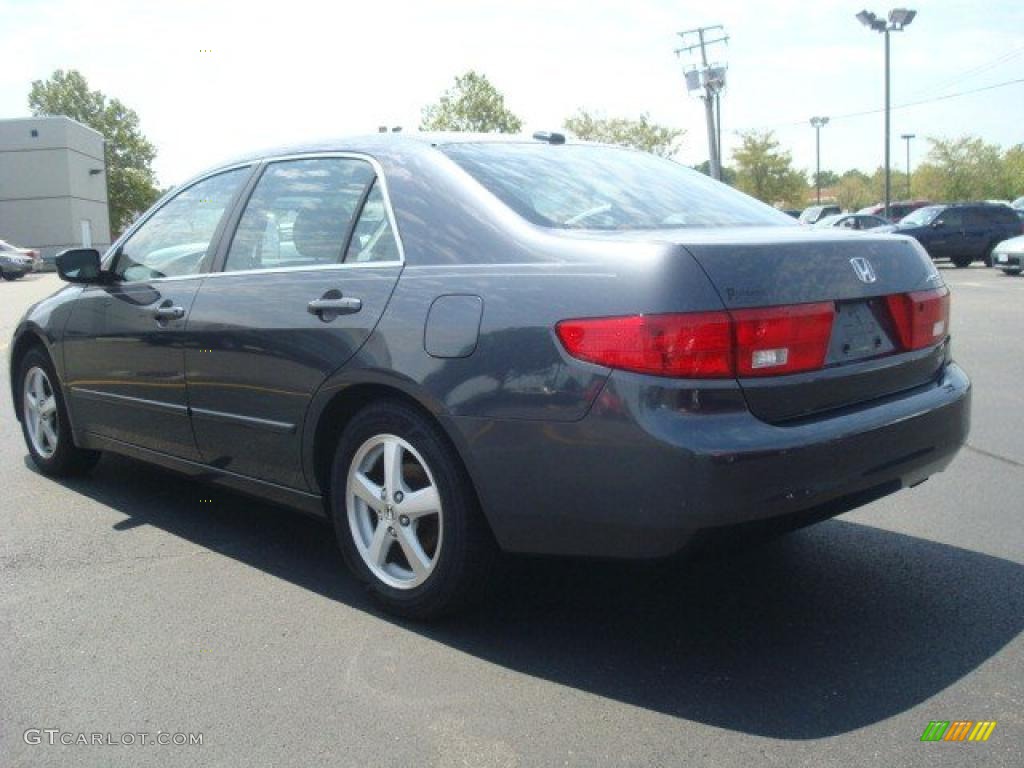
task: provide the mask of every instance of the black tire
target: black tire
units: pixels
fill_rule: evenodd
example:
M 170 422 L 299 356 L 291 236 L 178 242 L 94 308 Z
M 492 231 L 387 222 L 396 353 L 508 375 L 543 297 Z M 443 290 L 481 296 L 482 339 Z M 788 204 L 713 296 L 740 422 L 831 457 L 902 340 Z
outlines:
M 1003 269 L 1002 271 L 1005 275 L 1010 276 L 1017 276 L 1021 274 L 1021 270 L 1017 269 Z
M 353 417 L 340 438 L 332 466 L 330 492 L 330 513 L 338 541 L 348 567 L 366 586 L 372 597 L 388 612 L 406 618 L 425 620 L 439 618 L 465 608 L 483 598 L 496 569 L 497 548 L 478 503 L 464 466 L 438 425 L 410 405 L 394 400 L 382 400 L 366 407 Z M 397 437 L 411 445 L 424 461 L 439 494 L 442 506 L 440 547 L 430 574 L 420 585 L 408 588 L 396 588 L 387 584 L 371 571 L 357 547 L 349 521 L 346 490 L 349 470 L 360 449 L 370 440 L 384 435 Z M 395 510 L 400 513 L 402 505 L 395 503 Z
M 969 267 L 973 261 L 973 257 L 958 255 L 951 258 L 952 263 L 958 268 L 964 268 Z
M 18 369 L 17 400 L 23 436 L 30 455 L 34 463 L 43 474 L 54 477 L 74 476 L 91 470 L 100 458 L 100 452 L 82 449 L 74 444 L 64 396 L 51 360 L 46 352 L 37 347 L 29 350 L 21 361 Z M 30 436 L 24 394 L 26 377 L 33 368 L 42 368 L 52 388 L 52 394 L 56 405 L 57 445 L 51 456 L 44 456 L 36 448 Z
M 2 279 L 9 281 L 14 281 L 20 278 L 23 275 L 16 273 L 2 273 Z

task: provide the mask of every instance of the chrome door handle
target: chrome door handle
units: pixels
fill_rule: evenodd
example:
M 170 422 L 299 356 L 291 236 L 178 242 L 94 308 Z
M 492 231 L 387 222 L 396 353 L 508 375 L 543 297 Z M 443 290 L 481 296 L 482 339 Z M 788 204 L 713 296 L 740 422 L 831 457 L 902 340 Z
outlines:
M 343 297 L 340 291 L 333 289 L 324 294 L 321 298 L 310 301 L 307 306 L 307 312 L 316 315 L 325 322 L 332 320 L 338 315 L 353 314 L 359 312 L 363 306 L 360 299 L 352 297 Z
M 154 312 L 154 317 L 159 321 L 163 321 L 180 319 L 185 316 L 185 311 L 183 307 L 177 306 L 160 306 Z

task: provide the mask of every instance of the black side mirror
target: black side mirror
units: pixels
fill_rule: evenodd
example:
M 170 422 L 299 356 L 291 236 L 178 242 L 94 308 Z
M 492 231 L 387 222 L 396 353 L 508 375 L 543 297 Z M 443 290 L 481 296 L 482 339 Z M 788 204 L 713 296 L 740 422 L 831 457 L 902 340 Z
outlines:
M 945 221 L 942 219 L 937 219 L 931 223 L 931 227 L 935 229 L 941 228 L 945 225 Z
M 88 284 L 100 282 L 101 277 L 100 254 L 96 249 L 88 248 L 74 248 L 62 251 L 56 258 L 56 266 L 59 277 L 67 282 Z

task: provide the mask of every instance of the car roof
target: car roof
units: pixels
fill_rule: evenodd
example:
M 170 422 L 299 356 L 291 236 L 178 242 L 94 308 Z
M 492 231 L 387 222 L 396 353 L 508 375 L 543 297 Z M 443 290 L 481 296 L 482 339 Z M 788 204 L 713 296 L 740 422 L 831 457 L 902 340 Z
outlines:
M 268 147 L 238 156 L 227 162 L 218 164 L 214 169 L 272 157 L 332 152 L 370 153 L 381 150 L 418 152 L 428 148 L 454 144 L 480 143 L 503 144 L 522 144 L 543 145 L 552 143 L 527 134 L 478 133 L 469 132 L 384 132 L 380 133 L 333 137 Z M 577 140 L 562 136 L 566 145 L 615 146 Z M 618 149 L 630 149 L 618 145 Z

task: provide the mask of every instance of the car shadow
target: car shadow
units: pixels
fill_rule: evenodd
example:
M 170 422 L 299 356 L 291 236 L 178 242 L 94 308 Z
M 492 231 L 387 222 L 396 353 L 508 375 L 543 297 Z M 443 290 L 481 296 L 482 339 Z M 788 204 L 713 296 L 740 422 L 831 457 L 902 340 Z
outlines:
M 325 523 L 122 458 L 106 456 L 91 477 L 65 482 L 66 486 L 127 516 L 114 529 L 150 525 L 471 655 L 512 670 L 661 713 L 745 733 L 792 740 L 827 737 L 869 725 L 914 707 L 961 679 L 1015 638 L 1024 626 L 1024 566 L 985 554 L 836 519 L 757 547 L 718 552 L 654 568 L 602 562 L 517 559 L 498 596 L 476 611 L 435 625 L 403 622 L 381 615 L 344 567 Z

